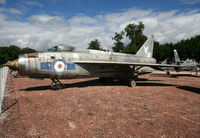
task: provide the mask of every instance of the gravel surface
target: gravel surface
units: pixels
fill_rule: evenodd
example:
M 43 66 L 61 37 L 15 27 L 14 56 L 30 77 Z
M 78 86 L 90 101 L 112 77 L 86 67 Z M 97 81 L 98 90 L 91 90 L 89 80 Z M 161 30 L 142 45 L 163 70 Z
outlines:
M 51 82 L 49 79 L 41 80 L 32 80 L 28 78 L 13 78 L 9 77 L 7 85 L 7 97 L 4 101 L 4 112 L 1 116 L 0 121 L 0 137 L 12 137 L 16 136 L 23 137 L 158 137 L 162 138 L 173 137 L 200 137 L 200 76 L 183 75 L 175 74 L 168 76 L 162 73 L 156 73 L 139 76 L 136 88 L 131 88 L 118 82 L 108 83 L 100 83 L 97 78 L 82 79 L 60 80 L 65 85 L 65 89 L 54 91 L 49 86 Z

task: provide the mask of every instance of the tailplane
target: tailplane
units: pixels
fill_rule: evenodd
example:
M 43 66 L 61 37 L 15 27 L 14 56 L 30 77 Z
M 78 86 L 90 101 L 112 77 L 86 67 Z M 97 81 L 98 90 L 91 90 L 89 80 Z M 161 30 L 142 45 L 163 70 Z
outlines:
M 153 35 L 150 36 L 152 37 L 149 37 L 138 51 L 136 54 L 136 56 L 138 56 L 150 58 L 153 56 L 153 45 L 154 47 Z
M 175 64 L 178 64 L 180 61 L 180 59 L 176 49 L 173 50 L 174 52 Z

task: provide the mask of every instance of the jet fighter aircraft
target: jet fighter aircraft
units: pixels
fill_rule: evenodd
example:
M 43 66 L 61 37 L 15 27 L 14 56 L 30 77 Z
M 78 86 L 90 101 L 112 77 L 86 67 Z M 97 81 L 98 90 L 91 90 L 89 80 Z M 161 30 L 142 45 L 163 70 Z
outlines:
M 120 79 L 125 80 L 130 87 L 135 87 L 136 85 L 135 79 L 137 75 L 137 69 L 144 66 L 155 67 L 179 67 L 179 65 L 156 64 L 156 58 L 152 58 L 153 52 L 153 36 L 149 37 L 135 55 L 130 54 L 126 54 L 111 52 L 107 52 L 95 50 L 90 50 L 86 52 L 80 52 L 71 50 L 67 51 L 66 50 L 62 51 L 63 50 L 55 51 L 51 50 L 44 52 L 20 55 L 18 59 L 13 61 L 6 64 L 4 64 L 14 70 L 18 70 L 19 74 L 28 76 L 31 78 L 39 78 L 43 79 L 46 78 L 50 78 L 52 81 L 51 85 L 52 89 L 58 89 L 62 88 L 62 83 L 57 79 L 69 79 L 83 77 L 98 77 L 102 80 L 107 78 Z M 55 50 L 59 47 L 54 47 Z
M 184 61 L 180 61 L 180 59 L 178 53 L 176 49 L 174 49 L 174 53 L 175 63 L 176 65 L 180 65 L 182 67 L 178 68 L 175 68 L 175 69 L 177 72 L 182 71 L 196 71 L 196 75 L 199 70 L 200 64 L 198 64 L 195 60 L 191 59 L 188 59 Z

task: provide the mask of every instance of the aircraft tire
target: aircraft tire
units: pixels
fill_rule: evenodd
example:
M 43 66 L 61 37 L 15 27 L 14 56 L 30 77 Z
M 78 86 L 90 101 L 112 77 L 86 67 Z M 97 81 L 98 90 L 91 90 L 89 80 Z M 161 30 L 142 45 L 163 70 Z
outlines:
M 18 74 L 16 73 L 12 75 L 14 76 L 12 77 L 17 78 L 18 76 Z
M 54 84 L 56 85 L 51 85 L 51 88 L 54 90 L 59 90 L 63 88 L 62 84 Z
M 168 71 L 165 72 L 167 73 L 165 74 L 170 75 L 170 72 Z
M 55 90 L 59 90 L 64 88 L 64 85 L 57 79 L 52 79 L 51 88 L 51 89 Z
M 136 81 L 133 79 L 129 79 L 128 84 L 129 87 L 136 87 Z

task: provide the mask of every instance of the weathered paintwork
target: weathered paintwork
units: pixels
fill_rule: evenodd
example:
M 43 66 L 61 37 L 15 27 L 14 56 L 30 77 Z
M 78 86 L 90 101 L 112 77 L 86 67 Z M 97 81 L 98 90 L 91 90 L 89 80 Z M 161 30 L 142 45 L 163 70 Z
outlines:
M 136 86 L 135 78 L 138 74 L 150 72 L 146 71 L 139 72 L 141 67 L 145 66 L 154 67 L 180 67 L 178 66 L 163 64 L 156 64 L 156 59 L 152 58 L 153 54 L 153 36 L 151 36 L 142 46 L 135 55 L 118 53 L 112 52 L 107 52 L 94 50 L 90 50 L 86 52 L 80 51 L 82 52 L 76 52 L 72 50 L 66 51 L 67 48 L 63 47 L 64 51 L 58 47 L 54 47 L 48 51 L 55 51 L 53 52 L 46 52 L 36 53 L 30 54 L 20 55 L 18 60 L 9 63 L 6 65 L 13 69 L 17 69 L 20 75 L 26 75 L 32 78 L 51 78 L 52 80 L 51 85 L 52 89 L 59 89 L 63 87 L 62 83 L 57 79 L 68 79 L 82 77 L 100 77 L 100 80 L 113 79 L 119 79 L 124 80 L 128 82 L 128 86 L 132 87 Z M 58 49 L 59 48 L 58 52 L 54 52 Z
M 184 61 L 180 61 L 180 60 L 177 50 L 174 49 L 174 53 L 175 63 L 176 65 L 180 65 L 180 67 L 179 68 L 175 68 L 175 69 L 177 72 L 180 71 L 196 71 L 197 74 L 198 69 L 200 66 L 195 60 L 189 59 L 188 59 Z
M 115 64 L 117 65 L 109 64 L 86 64 L 76 63 L 76 61 L 97 61 L 114 62 L 145 63 L 149 63 L 156 64 L 156 59 L 152 58 L 137 56 L 129 54 L 125 54 L 110 52 L 98 51 L 94 50 L 90 50 L 87 52 L 47 52 L 30 54 L 20 55 L 19 58 L 19 74 L 22 75 L 27 75 L 35 77 L 60 78 L 65 79 L 81 77 L 87 76 L 96 77 L 94 76 L 103 77 L 123 77 L 127 76 L 127 77 L 131 75 L 132 71 L 131 67 L 128 65 L 121 65 Z M 55 69 L 55 63 L 59 60 L 65 62 L 65 67 L 64 71 L 58 72 Z M 49 67 L 46 68 L 41 66 L 41 63 L 45 63 L 49 63 Z M 68 68 L 69 65 L 73 65 L 73 68 Z

